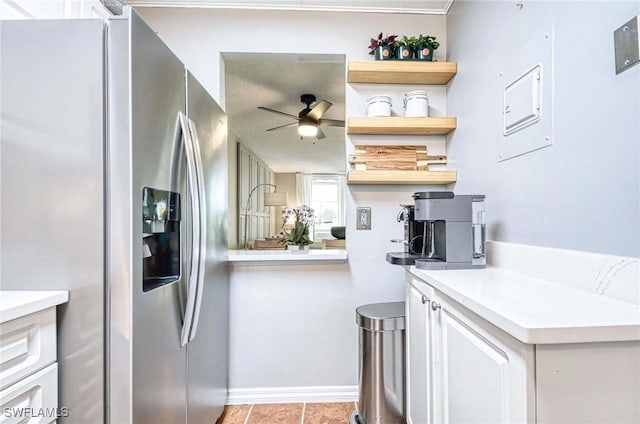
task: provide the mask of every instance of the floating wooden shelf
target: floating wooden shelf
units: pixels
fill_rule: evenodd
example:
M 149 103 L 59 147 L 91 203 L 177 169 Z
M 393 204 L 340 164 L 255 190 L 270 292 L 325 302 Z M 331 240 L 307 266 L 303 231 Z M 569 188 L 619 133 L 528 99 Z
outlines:
M 443 62 L 391 61 L 359 61 L 349 62 L 348 69 L 348 83 L 407 84 L 446 85 L 457 72 L 457 63 Z M 409 118 L 401 117 L 350 117 L 347 124 L 347 133 L 354 135 L 446 135 L 457 127 L 457 120 L 453 117 L 413 117 Z M 432 185 L 442 185 L 457 182 L 457 172 L 445 170 L 441 171 L 408 170 L 388 169 L 379 169 L 377 170 L 352 170 L 347 173 L 347 184 L 393 185 L 409 184 Z
M 416 184 L 429 185 L 442 185 L 456 182 L 457 178 L 457 171 L 418 171 L 396 170 L 382 170 L 360 171 L 353 170 L 348 172 L 347 179 L 347 184 L 367 184 L 371 185 L 375 184 L 386 185 Z
M 348 65 L 348 75 L 347 82 L 352 83 L 411 84 L 444 85 L 457 73 L 457 64 L 452 62 L 405 61 L 391 60 L 383 60 L 375 61 L 351 61 Z
M 402 117 L 353 117 L 348 119 L 348 123 L 347 134 L 354 134 L 379 135 L 442 135 L 447 134 L 456 128 L 457 124 L 456 118 L 450 117 L 435 118 L 433 117 L 412 117 L 408 118 Z

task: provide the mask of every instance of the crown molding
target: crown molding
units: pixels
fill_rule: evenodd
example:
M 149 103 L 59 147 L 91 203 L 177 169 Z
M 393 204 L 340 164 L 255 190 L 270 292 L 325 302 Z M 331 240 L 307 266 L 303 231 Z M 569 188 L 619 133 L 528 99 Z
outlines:
M 355 6 L 351 5 L 341 6 L 316 4 L 314 5 L 294 4 L 290 5 L 284 4 L 242 3 L 231 1 L 199 0 L 168 0 L 164 1 L 152 0 L 128 0 L 127 4 L 134 7 L 175 8 L 179 7 L 184 8 L 238 9 L 263 10 L 315 11 L 324 12 L 346 12 L 369 13 L 408 14 L 441 15 L 445 15 L 449 10 L 454 0 L 448 0 L 443 9 L 400 8 L 396 7 L 377 7 Z

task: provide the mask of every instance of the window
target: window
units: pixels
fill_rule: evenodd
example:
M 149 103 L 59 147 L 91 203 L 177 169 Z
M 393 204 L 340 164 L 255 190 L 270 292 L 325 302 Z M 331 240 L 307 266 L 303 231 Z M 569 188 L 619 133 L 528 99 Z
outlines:
M 343 226 L 345 221 L 344 218 L 344 194 L 345 180 L 343 175 L 331 174 L 313 174 L 304 176 L 309 183 L 304 185 L 310 188 L 310 199 L 308 203 L 314 210 L 315 214 L 315 223 L 313 229 L 313 240 L 318 241 L 325 239 L 332 239 L 330 230 L 332 226 Z

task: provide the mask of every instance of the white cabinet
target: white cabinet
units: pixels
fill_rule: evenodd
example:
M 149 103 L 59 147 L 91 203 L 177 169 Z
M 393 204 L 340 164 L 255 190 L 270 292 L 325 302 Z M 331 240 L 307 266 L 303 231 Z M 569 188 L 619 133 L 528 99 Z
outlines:
M 543 344 L 525 343 L 488 321 L 490 314 L 486 318 L 471 311 L 470 306 L 482 310 L 486 305 L 465 306 L 465 300 L 457 301 L 424 281 L 409 274 L 406 288 L 407 368 L 407 423 L 412 424 L 455 423 L 625 423 L 640 423 L 640 341 L 566 343 L 550 342 Z M 509 309 L 522 310 L 522 301 L 512 297 Z M 496 313 L 486 308 L 487 314 Z M 496 292 L 493 297 L 504 296 Z
M 56 311 L 55 306 L 0 323 L 0 411 L 3 424 L 5 419 L 9 422 L 49 423 L 56 419 L 58 412 L 58 396 L 56 350 Z
M 509 340 L 509 336 L 492 331 L 474 320 L 472 314 L 456 305 L 453 301 L 419 280 L 411 278 L 407 285 L 406 297 L 407 313 L 407 423 L 412 424 L 451 423 L 500 423 L 533 422 L 532 403 L 527 401 L 527 393 L 533 393 L 534 388 L 532 375 L 527 375 L 527 365 L 533 366 L 533 349 L 514 340 Z
M 53 363 L 8 387 L 0 392 L 0 409 L 3 418 L 2 422 L 13 423 L 21 423 L 26 422 L 30 424 L 40 423 L 44 424 L 54 422 L 59 414 L 57 386 L 58 376 L 57 363 Z
M 436 292 L 428 309 L 432 319 L 436 389 L 434 397 L 437 410 L 441 408 L 438 422 L 449 423 L 511 423 L 534 422 L 534 398 L 528 395 L 534 393 L 534 364 L 533 347 L 519 342 L 498 330 L 490 327 L 451 300 Z
M 434 422 L 432 407 L 433 403 L 433 380 L 431 372 L 433 367 L 431 355 L 432 347 L 431 326 L 429 310 L 429 303 L 432 296 L 432 290 L 427 294 L 410 284 L 408 284 L 406 292 L 405 310 L 406 316 L 406 353 L 407 357 L 406 364 L 406 397 L 407 401 L 406 416 L 407 424 L 425 424 Z
M 54 307 L 38 312 L 0 324 L 0 391 L 40 369 L 56 361 L 56 316 Z

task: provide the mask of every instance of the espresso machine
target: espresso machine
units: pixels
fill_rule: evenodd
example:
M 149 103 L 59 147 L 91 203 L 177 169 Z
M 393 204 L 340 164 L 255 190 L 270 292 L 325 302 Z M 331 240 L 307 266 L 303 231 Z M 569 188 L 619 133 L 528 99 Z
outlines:
M 396 254 L 399 261 L 402 255 L 405 261 L 411 258 L 411 264 L 413 264 L 413 259 L 423 256 L 422 251 L 424 245 L 423 241 L 424 227 L 422 223 L 415 221 L 415 208 L 413 204 L 403 204 L 397 216 L 397 221 L 403 223 L 403 239 L 395 239 L 391 241 L 397 243 L 402 243 L 404 250 Z
M 456 195 L 452 192 L 417 192 L 412 195 L 415 205 L 403 205 L 397 220 L 404 223 L 404 252 L 389 252 L 386 257 L 388 262 L 398 265 L 414 265 L 418 268 L 435 270 L 452 269 L 485 268 L 486 264 L 485 245 L 485 195 Z

